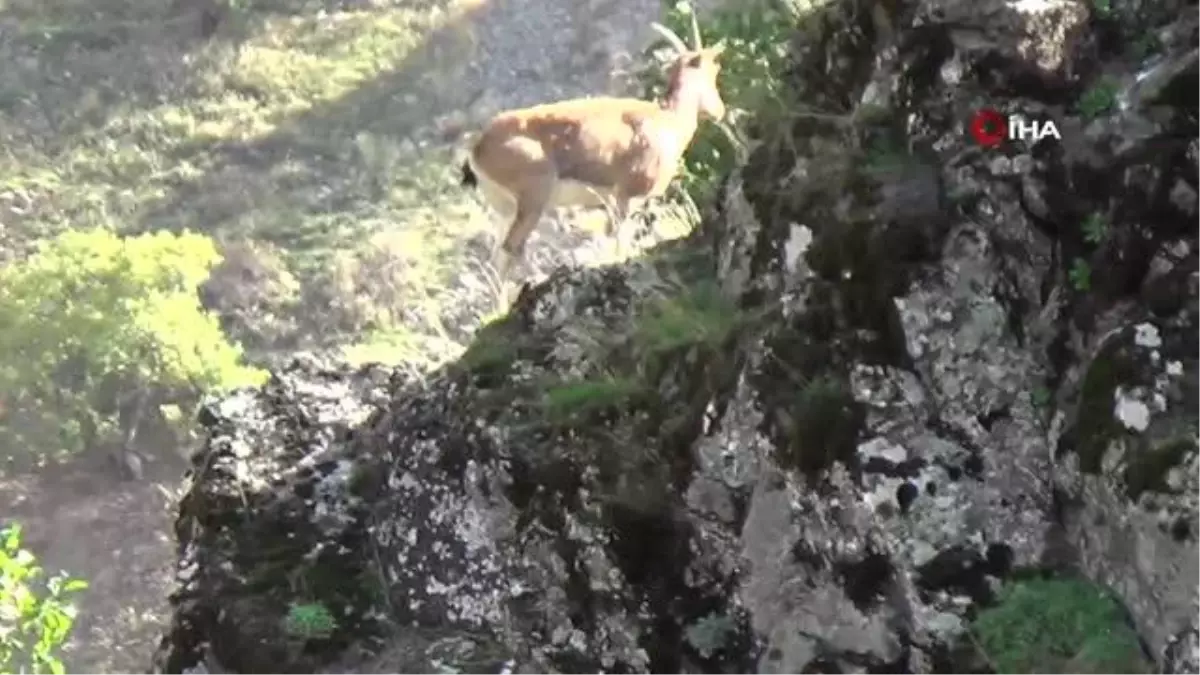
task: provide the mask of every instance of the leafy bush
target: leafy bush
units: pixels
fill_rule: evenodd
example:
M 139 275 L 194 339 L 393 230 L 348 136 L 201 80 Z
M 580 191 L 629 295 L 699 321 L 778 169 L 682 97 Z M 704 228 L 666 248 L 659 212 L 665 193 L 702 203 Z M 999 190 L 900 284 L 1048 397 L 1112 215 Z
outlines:
M 66 601 L 68 597 L 87 587 L 87 582 L 59 574 L 46 579 L 33 554 L 20 547 L 21 528 L 17 525 L 12 525 L 0 531 L 0 673 L 64 673 L 65 669 L 57 654 L 69 635 L 75 619 L 75 608 Z
M 972 632 L 978 645 L 996 673 L 1138 673 L 1151 672 L 1137 637 L 1124 619 L 1120 606 L 1112 595 L 1101 588 L 1082 579 L 1032 579 L 1009 584 L 1000 592 L 997 604 L 982 611 L 972 624 Z
M 215 318 L 201 308 L 197 290 L 219 259 L 214 243 L 202 235 L 158 233 L 124 239 L 105 230 L 70 231 L 42 243 L 35 255 L 0 269 L 0 392 L 4 392 L 0 417 L 0 452 L 71 453 L 115 439 L 115 433 L 151 420 L 141 413 L 167 403 L 190 409 L 203 392 L 256 382 L 262 374 L 240 364 L 241 350 L 224 337 Z

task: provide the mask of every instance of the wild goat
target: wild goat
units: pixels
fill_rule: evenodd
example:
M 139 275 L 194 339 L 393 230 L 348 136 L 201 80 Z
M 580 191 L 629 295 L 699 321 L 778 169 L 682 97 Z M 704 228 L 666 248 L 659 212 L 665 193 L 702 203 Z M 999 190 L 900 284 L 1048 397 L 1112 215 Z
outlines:
M 689 49 L 678 35 L 659 23 L 650 24 L 678 53 L 668 70 L 668 85 L 664 101 L 655 102 L 629 98 L 601 97 L 575 99 L 498 113 L 477 137 L 463 166 L 463 186 L 479 186 L 490 206 L 509 222 L 493 259 L 502 278 L 508 276 L 514 262 L 523 257 L 526 243 L 546 211 L 567 206 L 604 207 L 609 211 L 605 234 L 613 239 L 630 212 L 631 201 L 662 195 L 676 175 L 682 158 L 696 131 L 702 115 L 719 122 L 727 110 L 716 85 L 724 43 L 704 48 L 694 12 L 692 16 L 693 48 Z

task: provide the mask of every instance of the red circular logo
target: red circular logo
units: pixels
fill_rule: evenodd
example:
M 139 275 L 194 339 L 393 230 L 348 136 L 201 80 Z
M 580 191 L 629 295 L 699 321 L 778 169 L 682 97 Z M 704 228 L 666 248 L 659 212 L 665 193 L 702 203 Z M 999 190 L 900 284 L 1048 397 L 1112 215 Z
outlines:
M 980 110 L 974 114 L 971 120 L 969 129 L 971 135 L 979 145 L 986 147 L 997 146 L 1007 138 L 1008 131 L 1006 118 L 994 109 L 986 108 Z

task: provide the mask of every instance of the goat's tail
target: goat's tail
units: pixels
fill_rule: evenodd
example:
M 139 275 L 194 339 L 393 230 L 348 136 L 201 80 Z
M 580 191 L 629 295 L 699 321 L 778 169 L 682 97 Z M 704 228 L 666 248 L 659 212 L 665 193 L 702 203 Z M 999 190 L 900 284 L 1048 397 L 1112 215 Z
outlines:
M 471 167 L 469 161 L 464 161 L 462 167 L 462 177 L 460 183 L 462 186 L 469 187 L 476 187 L 478 184 L 478 179 L 474 171 Z

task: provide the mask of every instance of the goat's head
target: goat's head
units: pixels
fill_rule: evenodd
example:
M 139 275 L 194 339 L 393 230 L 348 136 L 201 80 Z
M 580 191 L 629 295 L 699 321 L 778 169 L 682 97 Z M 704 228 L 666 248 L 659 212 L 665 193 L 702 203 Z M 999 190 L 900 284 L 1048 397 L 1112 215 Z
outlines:
M 726 107 L 718 89 L 717 80 L 720 70 L 719 58 L 726 46 L 722 42 L 710 47 L 703 46 L 697 19 L 694 10 L 690 13 L 693 45 L 690 49 L 679 36 L 662 24 L 652 22 L 651 27 L 665 38 L 676 49 L 677 57 L 668 72 L 670 94 L 691 96 L 697 104 L 700 113 L 718 121 L 724 119 Z

